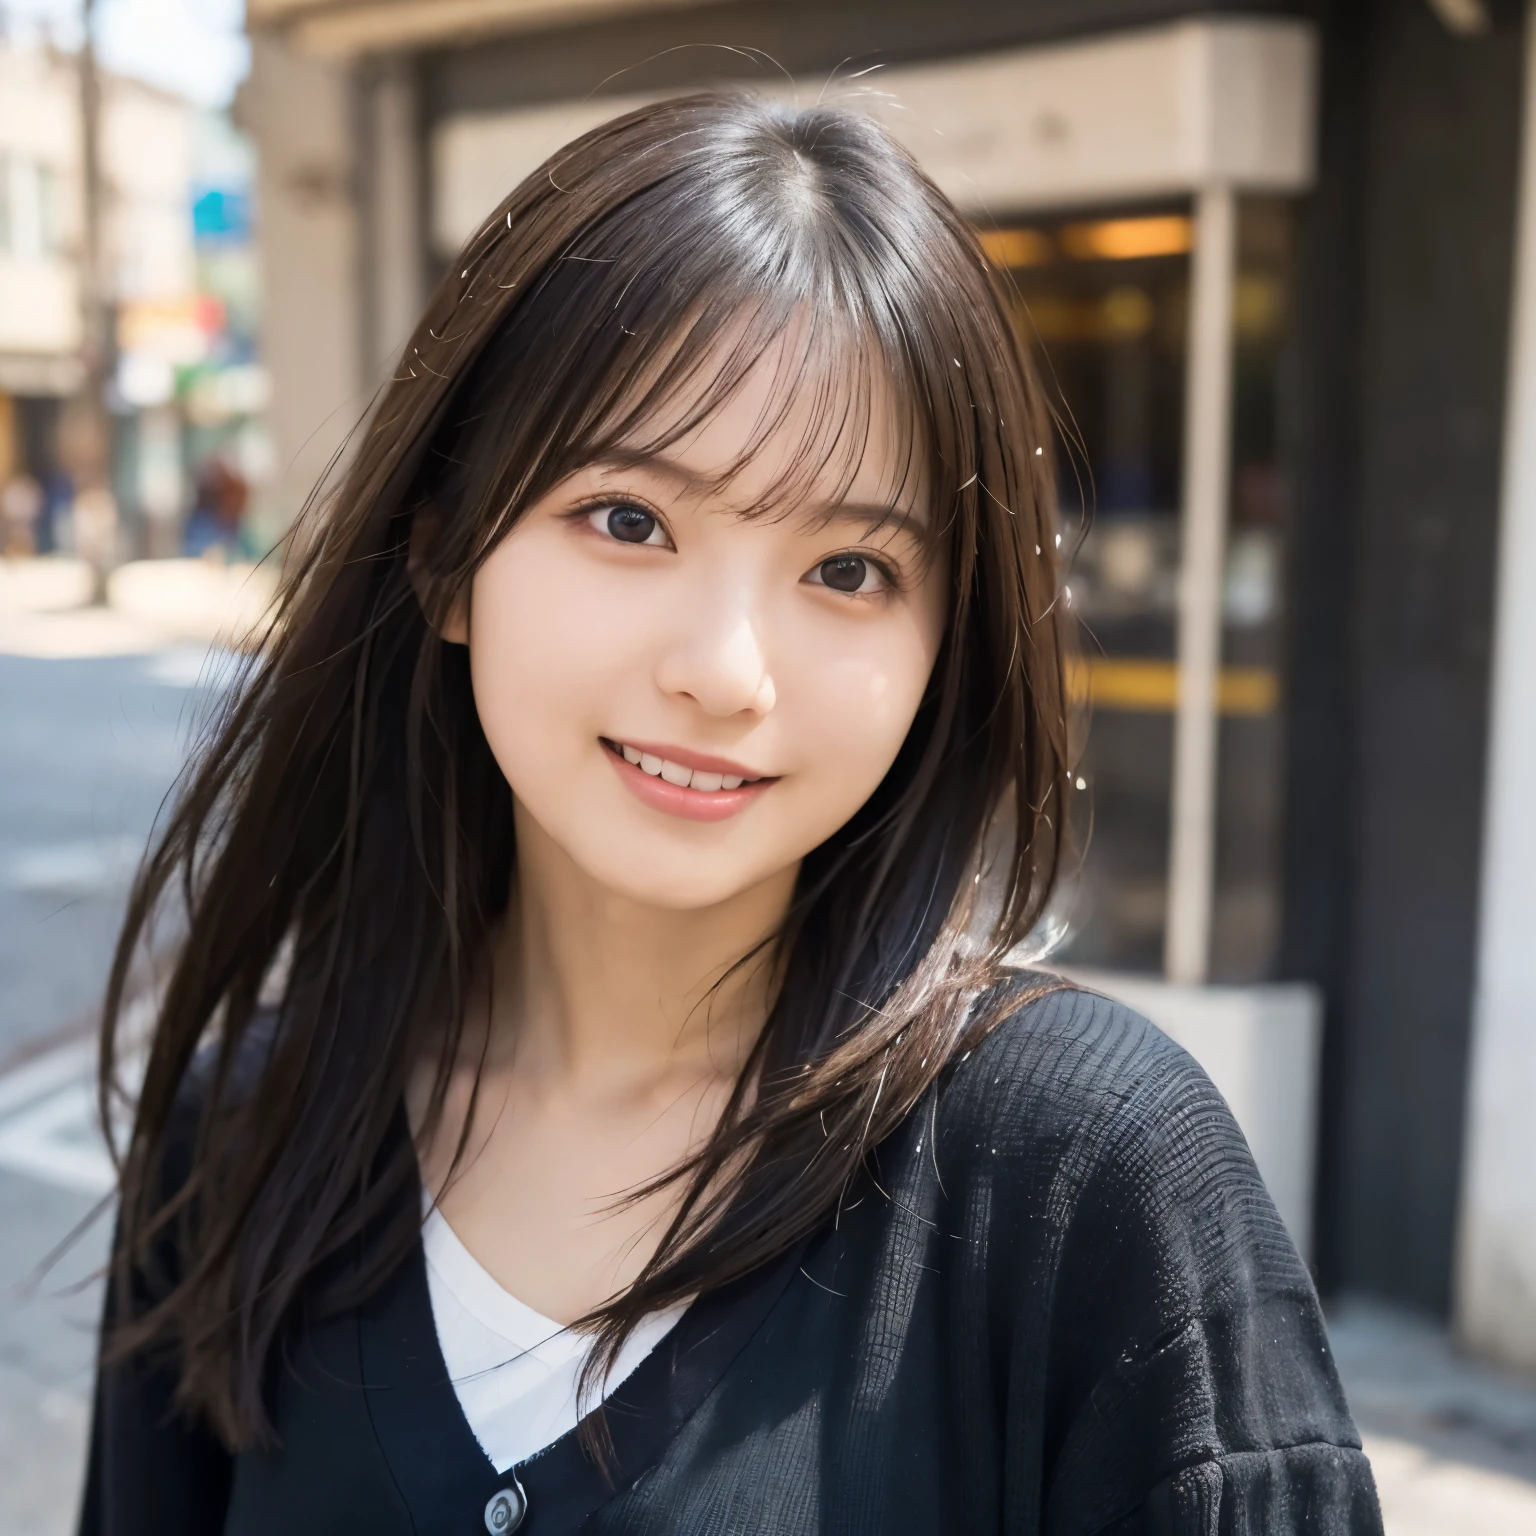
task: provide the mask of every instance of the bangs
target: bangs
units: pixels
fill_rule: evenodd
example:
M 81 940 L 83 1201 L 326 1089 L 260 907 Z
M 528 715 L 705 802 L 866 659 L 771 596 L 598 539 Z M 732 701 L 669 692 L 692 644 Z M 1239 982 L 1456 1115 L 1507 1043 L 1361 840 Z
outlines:
M 734 314 L 695 316 L 648 353 L 621 358 L 605 408 L 561 456 L 562 477 L 596 461 L 625 464 L 664 454 L 690 438 L 755 380 L 764 384 L 760 405 L 740 450 L 705 482 L 708 492 L 728 497 L 739 478 L 773 445 L 774 470 L 747 500 L 732 499 L 733 510 L 744 518 L 786 519 L 805 515 L 829 521 L 868 461 L 872 438 L 882 445 L 877 499 L 893 508 L 905 500 L 924 507 L 933 475 L 930 459 L 931 426 L 917 417 L 917 392 L 852 315 L 813 316 L 805 306 L 777 313 L 760 304 Z
M 849 492 L 877 433 L 890 448 L 879 467 L 882 504 L 908 499 L 927 510 L 922 536 L 935 550 L 951 532 L 962 489 L 976 479 L 972 395 L 964 375 L 986 344 L 933 302 L 933 282 L 915 273 L 887 226 L 839 230 L 823 208 L 825 170 L 813 174 L 790 154 L 776 196 L 765 196 L 759 156 L 749 158 L 754 198 L 737 196 L 728 167 L 703 185 L 664 178 L 593 221 L 531 279 L 464 380 L 439 459 L 454 480 L 450 509 L 472 529 L 464 551 L 477 566 L 530 504 L 593 462 L 638 462 L 678 446 L 765 371 L 770 384 L 748 438 L 709 489 L 723 492 L 773 442 L 776 471 L 738 510 L 744 517 L 830 516 Z

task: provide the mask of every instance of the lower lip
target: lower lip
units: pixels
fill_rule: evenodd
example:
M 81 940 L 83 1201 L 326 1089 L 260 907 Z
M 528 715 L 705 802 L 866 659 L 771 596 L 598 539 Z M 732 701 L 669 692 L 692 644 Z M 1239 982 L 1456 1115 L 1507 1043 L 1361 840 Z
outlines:
M 702 791 L 676 785 L 651 774 L 604 746 L 605 752 L 622 781 L 641 802 L 654 809 L 679 818 L 702 822 L 715 822 L 727 819 L 743 810 L 777 780 L 761 779 L 732 790 Z

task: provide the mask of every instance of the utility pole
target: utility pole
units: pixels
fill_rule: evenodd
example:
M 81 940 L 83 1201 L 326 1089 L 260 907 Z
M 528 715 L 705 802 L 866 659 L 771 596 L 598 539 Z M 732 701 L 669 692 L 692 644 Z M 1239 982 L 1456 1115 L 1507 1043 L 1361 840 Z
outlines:
M 95 571 L 97 601 L 104 600 L 106 575 L 117 559 L 118 513 L 111 486 L 112 430 L 105 400 L 115 345 L 104 250 L 105 190 L 101 153 L 102 90 L 94 43 L 96 0 L 82 0 L 83 35 L 78 60 L 83 220 L 79 267 L 83 375 L 81 391 L 66 415 L 60 450 L 75 484 L 74 531 L 76 551 Z

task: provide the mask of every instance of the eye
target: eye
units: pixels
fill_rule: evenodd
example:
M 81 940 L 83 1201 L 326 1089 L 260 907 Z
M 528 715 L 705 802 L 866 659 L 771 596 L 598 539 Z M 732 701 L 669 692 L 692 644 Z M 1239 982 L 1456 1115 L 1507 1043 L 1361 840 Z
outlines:
M 887 590 L 891 584 L 889 576 L 874 562 L 860 555 L 844 553 L 826 559 L 808 573 L 805 579 L 812 584 L 819 584 L 840 592 L 850 594 L 866 594 Z
M 619 503 L 592 510 L 588 515 L 589 524 L 597 531 L 619 541 L 637 545 L 668 546 L 670 542 L 657 516 L 646 508 L 632 503 Z

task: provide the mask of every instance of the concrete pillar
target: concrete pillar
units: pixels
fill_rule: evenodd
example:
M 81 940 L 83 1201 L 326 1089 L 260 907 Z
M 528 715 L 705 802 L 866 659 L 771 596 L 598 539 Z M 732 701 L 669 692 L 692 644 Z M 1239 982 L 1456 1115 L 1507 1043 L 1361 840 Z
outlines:
M 1458 1253 L 1456 1320 L 1465 1343 L 1479 1352 L 1536 1370 L 1536 9 L 1527 14 L 1524 118 L 1497 581 L 1492 692 L 1473 1046 Z
M 365 237 L 361 249 L 364 283 L 364 363 L 372 388 L 390 373 L 420 315 L 425 299 L 424 260 L 426 225 L 423 204 L 418 100 L 413 62 L 408 56 L 393 56 L 371 63 L 361 80 L 359 149 Z
M 279 465 L 272 506 L 261 509 L 272 533 L 281 531 L 345 445 L 367 402 L 362 316 L 363 312 L 354 79 L 348 64 L 295 53 L 275 31 L 253 32 L 252 71 L 237 105 L 241 123 L 256 137 L 259 153 L 258 210 L 263 289 L 263 356 L 274 384 L 268 418 Z
M 1184 439 L 1184 505 L 1182 513 L 1177 654 L 1179 691 L 1175 721 L 1165 960 L 1165 974 L 1173 983 L 1198 984 L 1207 980 L 1215 867 L 1218 733 L 1217 683 L 1221 660 L 1223 575 L 1227 531 L 1231 449 L 1233 353 L 1232 310 L 1237 248 L 1236 196 L 1230 184 L 1217 181 L 1199 189 L 1195 201 L 1196 244 L 1192 263 Z

